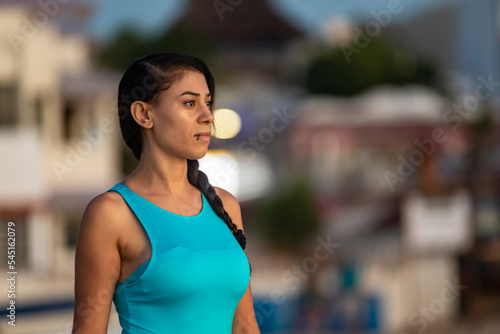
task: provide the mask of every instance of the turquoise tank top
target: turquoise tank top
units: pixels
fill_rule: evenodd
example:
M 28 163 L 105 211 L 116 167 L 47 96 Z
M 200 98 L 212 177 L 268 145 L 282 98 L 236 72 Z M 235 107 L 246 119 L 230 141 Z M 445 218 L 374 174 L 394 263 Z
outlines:
M 155 333 L 160 334 L 231 334 L 233 318 L 237 305 L 248 287 L 250 276 L 250 267 L 246 255 L 223 220 L 215 214 L 203 193 L 201 193 L 203 204 L 202 210 L 196 216 L 183 216 L 167 211 L 152 203 L 130 190 L 124 183 L 120 182 L 107 191 L 117 191 L 121 195 L 143 225 L 151 243 L 152 255 L 121 283 L 116 286 L 113 299 L 123 334 Z

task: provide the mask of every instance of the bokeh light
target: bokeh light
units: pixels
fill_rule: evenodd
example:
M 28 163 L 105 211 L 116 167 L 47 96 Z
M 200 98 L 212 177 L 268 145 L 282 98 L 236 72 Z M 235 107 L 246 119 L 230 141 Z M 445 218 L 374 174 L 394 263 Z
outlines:
M 230 109 L 218 109 L 214 111 L 216 131 L 214 135 L 218 138 L 223 139 L 227 139 L 235 137 L 241 129 L 241 117 L 234 111 Z

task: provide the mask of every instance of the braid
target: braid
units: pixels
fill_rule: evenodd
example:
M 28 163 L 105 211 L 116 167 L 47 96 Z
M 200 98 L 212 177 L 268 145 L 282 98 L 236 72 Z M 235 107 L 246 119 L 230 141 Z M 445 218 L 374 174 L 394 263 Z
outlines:
M 199 164 L 198 160 L 192 160 L 188 159 L 188 181 L 202 191 L 214 211 L 226 224 L 244 251 L 246 244 L 246 238 L 242 230 L 237 228 L 237 226 L 233 223 L 231 218 L 224 208 L 222 201 L 211 184 L 209 183 L 208 178 L 205 173 L 199 170 Z

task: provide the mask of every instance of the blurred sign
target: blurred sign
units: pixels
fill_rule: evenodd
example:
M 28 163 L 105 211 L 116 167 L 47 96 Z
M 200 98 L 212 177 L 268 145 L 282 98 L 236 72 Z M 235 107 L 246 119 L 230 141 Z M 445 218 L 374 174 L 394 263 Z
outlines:
M 203 158 L 199 159 L 200 169 L 205 172 L 212 186 L 216 186 L 227 190 L 240 200 L 244 201 L 258 198 L 270 191 L 274 185 L 275 179 L 272 173 L 272 166 L 266 157 L 262 153 L 252 152 L 248 155 L 221 149 L 217 150 L 209 150 Z
M 0 132 L 0 149 L 2 160 L 0 164 L 0 207 L 19 206 L 26 205 L 43 199 L 47 192 L 47 186 L 44 173 L 43 154 L 42 146 L 38 134 L 34 129 L 24 128 L 17 129 L 5 127 Z
M 404 201 L 402 207 L 402 214 L 403 236 L 404 247 L 412 252 L 420 254 L 441 253 L 455 254 L 464 252 L 469 248 L 473 240 L 472 217 L 472 199 L 465 190 L 461 190 L 456 193 L 446 197 L 425 197 L 417 193 L 410 194 Z

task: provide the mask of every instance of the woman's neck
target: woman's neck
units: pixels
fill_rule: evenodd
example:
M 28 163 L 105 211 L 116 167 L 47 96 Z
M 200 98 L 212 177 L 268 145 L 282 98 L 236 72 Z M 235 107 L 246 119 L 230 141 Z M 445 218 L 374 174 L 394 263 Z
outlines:
M 161 193 L 175 197 L 184 197 L 188 191 L 192 191 L 193 186 L 189 182 L 187 176 L 188 165 L 186 159 L 181 159 L 159 154 L 152 155 L 144 152 L 136 169 L 125 179 L 135 184 L 142 189 L 148 192 Z

